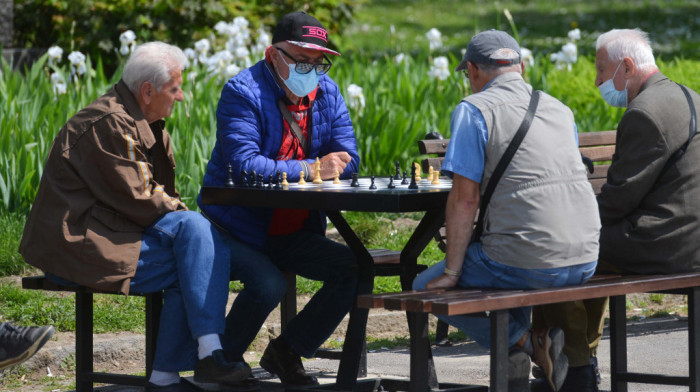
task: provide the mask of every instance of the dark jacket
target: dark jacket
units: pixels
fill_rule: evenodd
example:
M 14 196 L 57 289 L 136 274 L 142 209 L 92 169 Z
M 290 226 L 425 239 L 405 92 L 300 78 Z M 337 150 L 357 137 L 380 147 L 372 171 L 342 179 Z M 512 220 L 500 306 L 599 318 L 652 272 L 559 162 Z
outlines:
M 297 160 L 276 160 L 283 137 L 283 118 L 276 101 L 285 94 L 283 88 L 278 84 L 271 67 L 263 60 L 229 80 L 223 89 L 217 110 L 217 140 L 204 177 L 204 186 L 223 186 L 227 179 L 227 165 L 231 163 L 234 181 L 239 183 L 241 170 L 254 171 L 267 179 L 271 175 L 276 175 L 277 170 L 288 173 L 288 181 L 298 181 L 300 171 L 304 170 L 309 175 L 307 167 Z M 312 110 L 310 139 L 306 162 L 311 166 L 316 158 L 332 152 L 345 151 L 353 158 L 339 177 L 348 179 L 352 173 L 358 171 L 359 160 L 353 128 L 345 102 L 336 83 L 325 74 L 319 77 L 319 85 Z M 229 205 L 203 205 L 199 196 L 198 204 L 205 215 L 240 240 L 258 249 L 263 247 L 272 216 L 272 209 L 248 208 Z M 325 231 L 325 215 L 313 210 L 305 223 L 308 230 L 320 233 Z
M 130 280 L 134 276 L 139 256 L 143 230 L 164 214 L 173 211 L 186 209 L 175 188 L 174 159 L 170 138 L 161 119 L 149 126 L 134 97 L 121 80 L 108 92 L 72 117 L 56 136 L 45 165 L 38 192 L 26 224 L 19 251 L 28 263 L 50 273 L 84 286 L 128 293 Z
M 688 140 L 690 115 L 689 105 L 680 87 L 661 73 L 657 73 L 650 76 L 641 88 L 639 94 L 630 104 L 617 128 L 616 150 L 607 177 L 607 183 L 603 186 L 598 199 L 602 225 L 600 244 L 600 259 L 628 273 L 671 273 L 700 270 L 700 171 L 700 137 L 695 137 L 682 158 L 662 173 L 662 169 L 671 156 Z M 700 113 L 700 96 L 689 89 L 697 113 Z

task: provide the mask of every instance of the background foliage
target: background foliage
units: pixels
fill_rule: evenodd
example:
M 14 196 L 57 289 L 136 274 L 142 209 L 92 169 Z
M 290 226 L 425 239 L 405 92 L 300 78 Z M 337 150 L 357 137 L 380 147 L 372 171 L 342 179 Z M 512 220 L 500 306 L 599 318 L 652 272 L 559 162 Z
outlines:
M 14 0 L 14 46 L 19 47 L 47 48 L 54 45 L 81 51 L 95 56 L 104 55 L 107 68 L 113 72 L 115 43 L 121 33 L 127 30 L 135 31 L 139 41 L 161 40 L 185 48 L 198 39 L 209 37 L 215 24 L 222 20 L 229 21 L 238 16 L 247 17 L 254 29 L 264 24 L 271 33 L 278 17 L 292 11 L 301 10 L 312 12 L 334 36 L 351 21 L 354 5 L 359 3 L 354 0 L 314 0 L 310 1 L 288 0 L 262 0 L 256 1 L 234 0 L 221 1 L 217 0 Z

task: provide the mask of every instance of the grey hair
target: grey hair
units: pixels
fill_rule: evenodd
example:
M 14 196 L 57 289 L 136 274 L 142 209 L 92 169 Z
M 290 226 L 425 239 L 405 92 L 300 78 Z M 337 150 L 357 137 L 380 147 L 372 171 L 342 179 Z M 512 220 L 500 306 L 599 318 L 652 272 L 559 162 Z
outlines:
M 145 82 L 151 82 L 158 92 L 163 86 L 163 85 L 170 81 L 172 72 L 184 69 L 188 63 L 186 56 L 180 48 L 163 42 L 155 41 L 142 44 L 137 46 L 125 64 L 122 74 L 122 78 L 132 93 L 137 94 L 141 86 Z
M 489 74 L 500 74 L 508 72 L 522 72 L 521 64 L 516 64 L 505 66 L 490 64 L 478 64 L 478 68 Z M 493 52 L 493 53 L 488 57 L 492 59 L 505 60 L 520 59 L 520 55 L 515 51 L 511 49 L 507 48 L 502 48 Z
M 614 29 L 600 35 L 597 40 L 596 45 L 596 52 L 604 47 L 607 52 L 609 60 L 616 62 L 621 61 L 626 57 L 631 58 L 634 62 L 636 67 L 642 69 L 656 67 L 655 60 L 648 35 L 647 33 L 637 28 L 633 29 Z

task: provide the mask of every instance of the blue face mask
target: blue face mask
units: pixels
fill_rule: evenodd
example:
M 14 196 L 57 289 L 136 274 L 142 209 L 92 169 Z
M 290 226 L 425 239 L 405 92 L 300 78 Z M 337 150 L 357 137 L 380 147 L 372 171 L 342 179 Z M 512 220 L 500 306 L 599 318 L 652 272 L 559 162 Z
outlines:
M 288 89 L 295 95 L 299 97 L 304 97 L 313 91 L 318 86 L 318 74 L 313 70 L 305 74 L 302 74 L 296 71 L 296 64 L 290 64 L 282 57 L 283 60 L 287 65 L 289 69 L 289 77 L 284 82 Z
M 604 100 L 610 105 L 614 107 L 626 107 L 628 102 L 627 85 L 626 81 L 625 87 L 622 91 L 616 90 L 613 80 L 622 63 L 620 62 L 612 78 L 603 83 L 599 86 L 599 90 Z

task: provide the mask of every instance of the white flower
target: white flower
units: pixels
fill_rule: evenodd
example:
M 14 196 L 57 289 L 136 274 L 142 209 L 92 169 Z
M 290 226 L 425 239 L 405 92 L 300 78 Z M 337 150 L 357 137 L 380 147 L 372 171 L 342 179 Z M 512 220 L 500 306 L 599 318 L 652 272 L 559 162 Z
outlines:
M 227 23 L 223 21 L 218 21 L 214 27 L 214 28 L 218 33 L 224 35 L 228 28 L 228 24 Z
M 243 29 L 247 28 L 249 24 L 248 20 L 244 17 L 243 16 L 239 16 L 233 19 L 233 25 L 237 26 L 242 29 Z
M 130 49 L 128 45 L 122 45 L 119 50 L 120 54 L 125 56 L 129 54 L 130 53 Z
M 51 74 L 50 79 L 52 83 L 52 84 L 65 83 L 65 82 L 62 75 L 60 73 L 56 72 L 55 72 Z
M 523 61 L 529 66 L 534 66 L 534 57 L 531 50 L 527 49 L 528 48 L 521 47 L 521 51 L 522 61 Z
M 55 63 L 60 62 L 62 57 L 63 51 L 59 46 L 53 46 L 49 48 L 48 53 L 48 59 L 49 65 L 53 65 L 55 61 Z
M 60 61 L 61 58 L 63 53 L 63 49 L 58 46 L 53 46 L 48 49 L 48 55 L 50 59 L 55 59 Z
M 131 30 L 127 30 L 121 34 L 119 38 L 119 39 L 123 46 L 132 44 L 135 41 L 136 37 L 135 33 Z
M 187 48 L 183 50 L 183 51 L 185 55 L 188 59 L 194 59 L 198 56 L 197 55 L 194 49 L 190 48 Z
M 208 52 L 211 46 L 209 40 L 205 38 L 204 38 L 200 40 L 196 42 L 195 42 L 194 46 L 196 51 L 202 54 L 204 54 Z
M 395 34 L 396 30 L 395 31 L 395 27 L 392 23 L 390 26 L 390 32 L 392 35 Z
M 78 75 L 82 75 L 83 74 L 87 71 L 86 65 L 83 61 L 82 63 L 78 64 L 77 69 L 76 71 Z
M 75 66 L 80 64 L 84 62 L 86 58 L 85 55 L 78 51 L 73 51 L 68 55 L 68 59 L 71 63 L 71 64 Z
M 348 96 L 348 104 L 351 108 L 360 110 L 364 109 L 365 105 L 365 99 L 363 95 L 363 88 L 359 86 L 354 84 L 350 84 L 347 88 Z
M 248 49 L 244 46 L 239 46 L 241 47 L 236 48 L 234 52 L 233 52 L 235 60 L 236 59 L 244 59 L 250 55 L 250 53 Z
M 442 47 L 441 37 L 441 33 L 435 28 L 431 28 L 426 34 L 426 36 L 429 42 L 429 48 L 431 52 L 435 49 Z
M 189 71 L 187 75 L 187 78 L 188 82 L 193 83 L 194 83 L 198 74 L 196 73 L 198 72 L 190 71 Z
M 54 83 L 53 86 L 53 91 L 55 95 L 58 95 L 65 94 L 67 90 L 67 84 L 65 83 Z
M 230 78 L 238 74 L 241 70 L 241 68 L 235 64 L 231 64 L 227 66 L 225 70 L 226 76 Z
M 568 32 L 568 37 L 573 41 L 575 41 L 581 39 L 581 33 L 580 29 L 577 28 Z
M 394 63 L 399 64 L 404 63 L 402 62 L 406 61 L 406 55 L 403 53 L 399 53 L 393 58 Z
M 428 72 L 428 76 L 432 78 L 436 78 L 440 80 L 445 80 L 449 77 L 450 73 L 448 68 L 449 62 L 447 58 L 443 56 L 439 56 L 433 60 L 433 64 Z
M 562 52 L 565 56 L 564 60 L 569 64 L 574 63 L 577 61 L 577 46 L 573 43 L 566 43 L 562 48 Z

